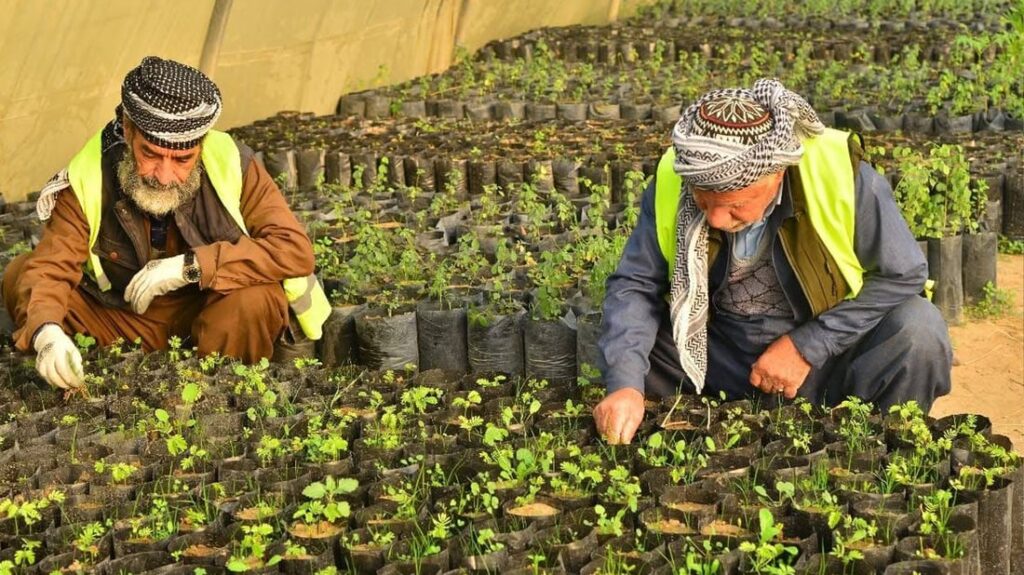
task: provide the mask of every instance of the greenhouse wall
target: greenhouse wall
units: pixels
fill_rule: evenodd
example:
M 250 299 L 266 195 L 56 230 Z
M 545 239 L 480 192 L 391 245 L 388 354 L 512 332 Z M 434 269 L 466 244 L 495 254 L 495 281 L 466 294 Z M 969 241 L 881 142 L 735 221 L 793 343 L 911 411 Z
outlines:
M 119 102 L 121 78 L 146 55 L 158 55 L 204 68 L 220 86 L 226 103 L 218 128 L 230 128 L 288 109 L 331 114 L 339 96 L 346 92 L 389 84 L 444 70 L 455 60 L 460 45 L 471 51 L 491 40 L 511 36 L 536 27 L 604 23 L 629 16 L 649 0 L 275 0 L 186 0 L 170 1 L 104 0 L 0 0 L 0 41 L 5 65 L 0 67 L 0 192 L 7 201 L 23 199 L 63 166 L 92 133 L 104 125 Z

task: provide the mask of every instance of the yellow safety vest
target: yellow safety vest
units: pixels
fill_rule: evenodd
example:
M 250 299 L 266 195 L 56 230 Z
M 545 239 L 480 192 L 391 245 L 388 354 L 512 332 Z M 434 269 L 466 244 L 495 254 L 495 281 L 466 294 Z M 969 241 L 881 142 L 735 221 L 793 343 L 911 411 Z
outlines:
M 854 251 L 855 211 L 855 183 L 848 142 L 849 133 L 826 128 L 824 134 L 803 141 L 804 153 L 798 165 L 798 169 L 806 203 L 806 213 L 814 230 L 835 262 L 848 288 L 846 299 L 856 297 L 863 285 L 863 269 Z M 677 212 L 683 180 L 674 170 L 675 156 L 674 148 L 669 147 L 659 162 L 656 181 L 655 216 L 659 246 L 668 264 L 670 279 L 675 265 Z
M 94 279 L 100 289 L 107 292 L 112 286 L 103 270 L 99 256 L 92 252 L 98 238 L 102 214 L 103 183 L 101 157 L 101 131 L 91 138 L 69 163 L 68 174 L 72 189 L 85 214 L 89 229 L 89 257 L 85 266 L 85 272 Z M 248 231 L 240 210 L 243 176 L 240 163 L 240 153 L 233 139 L 226 133 L 211 129 L 204 138 L 201 155 L 201 160 L 220 201 L 240 229 L 248 236 Z M 331 312 L 330 304 L 314 273 L 306 277 L 285 279 L 282 283 L 285 294 L 302 330 L 309 339 L 318 340 L 322 335 L 322 327 Z

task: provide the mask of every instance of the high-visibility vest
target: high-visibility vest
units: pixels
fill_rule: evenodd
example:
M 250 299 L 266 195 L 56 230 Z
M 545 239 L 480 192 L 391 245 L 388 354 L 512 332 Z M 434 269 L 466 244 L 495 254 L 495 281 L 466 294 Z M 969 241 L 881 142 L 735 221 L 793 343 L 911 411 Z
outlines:
M 863 269 L 856 255 L 854 247 L 855 217 L 855 183 L 849 148 L 849 133 L 827 128 L 823 134 L 803 141 L 804 153 L 797 167 L 804 200 L 803 208 L 816 234 L 835 263 L 846 286 L 845 298 L 854 298 L 863 286 Z M 669 268 L 668 276 L 671 281 L 675 262 L 677 213 L 683 180 L 674 170 L 675 156 L 674 148 L 669 147 L 658 164 L 655 197 L 655 217 L 659 246 Z M 809 273 L 828 273 L 825 266 L 793 266 L 804 290 L 810 279 L 800 276 Z M 794 254 L 790 259 L 801 258 L 800 250 L 786 248 L 787 256 Z M 812 301 L 812 308 L 822 307 L 821 303 Z M 785 249 L 787 236 L 780 233 Z M 814 309 L 815 315 L 825 309 Z
M 84 212 L 89 228 L 89 256 L 84 269 L 102 291 L 109 291 L 111 284 L 102 268 L 101 259 L 92 251 L 98 239 L 102 215 L 103 185 L 102 167 L 101 131 L 91 138 L 69 163 L 68 174 L 72 189 Z M 249 234 L 240 210 L 243 179 L 239 149 L 228 133 L 212 130 L 205 135 L 202 146 L 201 161 L 221 203 L 244 234 Z M 285 279 L 282 284 L 287 299 L 304 334 L 310 339 L 317 340 L 322 336 L 322 326 L 331 312 L 330 304 L 314 273 L 306 277 Z

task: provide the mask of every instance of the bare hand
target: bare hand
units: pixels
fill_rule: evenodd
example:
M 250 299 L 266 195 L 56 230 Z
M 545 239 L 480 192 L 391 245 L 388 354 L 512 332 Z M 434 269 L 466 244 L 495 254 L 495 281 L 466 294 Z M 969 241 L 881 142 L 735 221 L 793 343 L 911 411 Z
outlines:
M 783 394 L 786 399 L 793 399 L 811 371 L 811 366 L 801 355 L 788 335 L 783 335 L 769 346 L 752 366 L 750 384 L 765 393 Z
M 644 418 L 644 396 L 640 391 L 630 388 L 623 388 L 608 395 L 594 408 L 593 414 L 598 433 L 610 444 L 629 444 Z

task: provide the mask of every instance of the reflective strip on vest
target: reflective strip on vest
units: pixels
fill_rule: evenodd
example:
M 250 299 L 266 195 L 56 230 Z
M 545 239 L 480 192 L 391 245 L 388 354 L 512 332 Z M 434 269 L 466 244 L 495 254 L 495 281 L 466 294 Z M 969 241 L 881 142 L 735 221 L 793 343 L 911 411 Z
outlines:
M 108 291 L 112 286 L 102 268 L 100 257 L 91 251 L 97 242 L 102 214 L 102 166 L 101 162 L 102 150 L 102 130 L 94 135 L 68 165 L 68 175 L 72 190 L 77 198 L 89 225 L 88 258 L 85 271 L 96 283 L 102 291 Z
M 70 182 L 89 224 L 89 259 L 85 269 L 103 291 L 110 290 L 111 284 L 102 269 L 100 258 L 92 252 L 98 237 L 102 213 L 102 169 L 101 132 L 97 133 L 71 161 L 68 168 Z M 216 192 L 221 203 L 243 233 L 249 234 L 240 210 L 243 177 L 239 149 L 229 134 L 211 129 L 204 138 L 201 156 L 205 170 Z M 322 335 L 322 327 L 331 312 L 330 303 L 314 273 L 306 277 L 286 279 L 281 283 L 287 299 L 303 332 L 309 339 L 318 340 Z
M 848 133 L 827 128 L 822 135 L 803 141 L 804 153 L 798 166 L 808 215 L 814 229 L 835 261 L 850 290 L 847 299 L 855 297 L 863 286 L 863 271 L 854 249 L 855 213 L 855 187 L 853 169 L 849 158 Z M 683 180 L 674 170 L 675 152 L 670 146 L 660 160 L 657 168 L 655 198 L 655 220 L 659 246 L 669 268 L 668 278 L 672 277 L 675 263 L 677 212 Z

